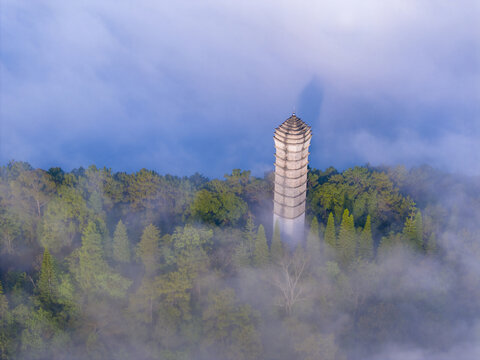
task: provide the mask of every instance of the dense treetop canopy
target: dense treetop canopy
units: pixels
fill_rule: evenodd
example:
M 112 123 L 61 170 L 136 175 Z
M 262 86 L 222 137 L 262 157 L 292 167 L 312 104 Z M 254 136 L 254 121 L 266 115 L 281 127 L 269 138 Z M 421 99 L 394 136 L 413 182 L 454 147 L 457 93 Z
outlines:
M 394 342 L 419 346 L 434 353 L 455 343 L 451 329 L 456 329 L 452 313 L 458 321 L 479 314 L 480 283 L 474 269 L 464 263 L 480 260 L 479 231 L 480 181 L 442 173 L 426 166 L 407 170 L 403 167 L 354 167 L 344 171 L 311 169 L 308 176 L 307 219 L 311 225 L 297 249 L 284 242 L 278 229 L 272 222 L 272 173 L 259 178 L 237 168 L 223 178 L 210 180 L 197 173 L 189 177 L 162 175 L 146 169 L 130 174 L 92 166 L 65 172 L 61 168 L 33 169 L 28 163 L 13 161 L 0 168 L 0 359 L 60 359 L 67 351 L 73 359 L 109 358 L 168 359 L 366 359 L 383 350 L 381 345 Z M 437 338 L 430 337 L 432 329 L 437 330 Z

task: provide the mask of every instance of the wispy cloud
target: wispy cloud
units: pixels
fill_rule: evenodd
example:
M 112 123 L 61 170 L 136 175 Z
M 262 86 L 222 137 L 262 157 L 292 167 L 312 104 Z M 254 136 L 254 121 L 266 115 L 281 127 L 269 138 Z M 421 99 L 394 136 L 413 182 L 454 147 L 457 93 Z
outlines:
M 217 177 L 234 167 L 265 169 L 273 162 L 272 130 L 294 110 L 313 126 L 314 134 L 311 159 L 314 166 L 348 166 L 358 162 L 403 162 L 410 164 L 429 162 L 444 168 L 479 174 L 480 170 L 474 157 L 480 130 L 480 73 L 479 68 L 480 36 L 476 22 L 480 11 L 476 1 L 394 1 L 286 2 L 264 1 L 224 2 L 218 1 L 198 2 L 182 1 L 172 2 L 138 1 L 134 3 L 107 1 L 64 2 L 55 0 L 26 3 L 9 0 L 3 2 L 1 16 L 1 161 L 16 158 L 44 167 L 58 165 L 68 168 L 95 163 L 128 170 L 149 167 L 164 172 L 187 174 L 198 171 Z

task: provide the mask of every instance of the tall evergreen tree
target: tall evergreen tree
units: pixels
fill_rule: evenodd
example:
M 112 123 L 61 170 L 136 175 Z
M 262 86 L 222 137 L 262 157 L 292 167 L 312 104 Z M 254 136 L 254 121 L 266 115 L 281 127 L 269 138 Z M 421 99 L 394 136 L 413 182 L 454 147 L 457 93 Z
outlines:
M 336 246 L 336 241 L 337 243 L 336 236 L 335 222 L 334 219 L 333 212 L 330 212 L 329 217 L 328 215 L 327 225 L 325 231 L 324 237 L 324 241 L 328 248 L 334 249 Z
M 6 316 L 8 309 L 8 302 L 6 297 L 4 294 L 2 284 L 0 280 L 0 319 L 4 318 Z
M 284 250 L 282 241 L 281 237 L 280 228 L 278 221 L 276 221 L 274 227 L 274 231 L 272 239 L 270 252 L 271 254 L 271 258 L 273 262 L 278 262 L 282 259 L 284 254 Z
M 15 337 L 18 333 L 18 327 L 12 320 L 12 315 L 9 311 L 8 302 L 6 297 L 3 292 L 2 284 L 0 281 L 0 359 L 11 359 L 16 358 L 15 353 Z
M 256 234 L 255 227 L 253 219 L 253 217 L 250 212 L 249 214 L 246 223 L 245 229 L 243 235 L 244 235 L 245 243 L 247 248 L 247 252 L 253 255 L 254 250 L 255 246 L 255 242 Z
M 97 275 L 104 271 L 104 257 L 101 236 L 97 229 L 96 224 L 92 221 L 90 221 L 83 232 L 82 241 L 82 245 L 79 251 L 79 262 L 78 275 L 77 279 L 81 287 L 86 290 L 96 288 L 97 286 Z
M 345 209 L 343 214 L 342 221 L 339 232 L 336 250 L 337 257 L 340 264 L 344 267 L 346 267 L 354 260 L 356 247 L 356 235 L 355 231 L 353 215 L 350 215 L 348 209 Z
M 159 252 L 160 232 L 158 228 L 152 224 L 149 224 L 144 230 L 142 236 L 137 248 L 137 255 L 141 260 L 144 265 L 145 269 L 145 275 L 148 277 L 154 276 L 158 269 L 159 263 Z
M 311 222 L 309 232 L 307 236 L 306 249 L 308 254 L 314 259 L 318 257 L 320 252 L 320 247 L 319 226 L 318 221 L 316 216 L 314 216 Z
M 131 261 L 131 255 L 129 239 L 128 238 L 126 228 L 122 221 L 120 220 L 117 225 L 114 233 L 113 242 L 113 259 L 118 262 L 123 263 L 127 263 Z
M 72 269 L 80 286 L 84 291 L 87 296 L 94 293 L 106 293 L 113 297 L 123 297 L 132 282 L 113 272 L 108 266 L 105 260 L 102 245 L 102 237 L 94 221 L 90 221 L 87 225 L 83 233 L 82 240 L 82 245 L 79 250 L 78 255 L 78 265 Z
M 269 261 L 269 251 L 266 238 L 265 231 L 263 225 L 260 225 L 258 228 L 257 237 L 256 237 L 254 253 L 254 265 L 258 267 L 265 266 Z
M 371 229 L 371 218 L 368 214 L 364 228 L 362 232 L 359 237 L 358 244 L 358 258 L 369 261 L 373 259 L 373 241 Z
M 404 237 L 411 242 L 412 246 L 417 250 L 423 250 L 423 225 L 422 216 L 420 211 L 415 211 L 415 208 L 412 208 L 405 222 L 403 232 Z
M 58 294 L 58 278 L 55 267 L 54 261 L 47 248 L 45 248 L 41 267 L 39 280 L 37 289 L 39 298 L 42 303 L 46 306 L 52 304 L 55 298 Z
M 256 233 L 252 215 L 249 213 L 243 235 L 241 240 L 236 247 L 233 256 L 233 261 L 237 267 L 242 267 L 247 266 L 252 264 L 254 254 Z
M 414 239 L 416 247 L 419 251 L 424 249 L 423 230 L 423 224 L 422 215 L 420 211 L 420 210 L 416 212 L 415 219 L 415 229 L 416 231 L 415 235 L 415 239 Z

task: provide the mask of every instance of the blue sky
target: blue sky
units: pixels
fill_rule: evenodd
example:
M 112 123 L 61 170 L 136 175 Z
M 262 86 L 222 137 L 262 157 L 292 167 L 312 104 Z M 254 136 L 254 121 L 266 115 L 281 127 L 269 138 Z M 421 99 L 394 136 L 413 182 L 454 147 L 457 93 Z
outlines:
M 322 168 L 332 165 L 340 169 L 357 164 L 404 164 L 408 166 L 427 163 L 442 169 L 480 175 L 480 5 L 476 0 L 308 1 L 219 1 L 125 1 L 3 0 L 0 6 L 0 67 L 1 75 L 0 110 L 0 160 L 3 164 L 12 159 L 28 161 L 36 167 L 60 166 L 67 169 L 94 164 L 118 170 L 134 171 L 144 167 L 163 173 L 188 175 L 198 171 L 208 176 L 219 177 L 235 168 L 251 169 L 258 176 L 273 168 L 273 129 L 295 110 L 300 117 L 312 126 L 311 166 Z

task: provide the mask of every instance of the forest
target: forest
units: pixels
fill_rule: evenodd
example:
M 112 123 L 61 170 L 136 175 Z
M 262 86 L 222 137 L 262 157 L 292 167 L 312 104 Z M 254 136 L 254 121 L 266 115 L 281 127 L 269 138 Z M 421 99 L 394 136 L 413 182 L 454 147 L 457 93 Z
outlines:
M 309 170 L 306 212 L 308 227 L 301 245 L 293 247 L 283 242 L 278 227 L 272 224 L 273 172 L 259 179 L 248 171 L 236 169 L 222 179 L 209 179 L 198 173 L 188 177 L 161 175 L 145 168 L 131 174 L 93 166 L 65 172 L 61 168 L 37 169 L 24 162 L 12 161 L 0 168 L 0 359 L 99 359 L 234 360 L 261 359 L 276 360 L 475 359 L 480 352 L 480 178 L 448 173 L 429 167 L 358 166 L 341 171 L 331 168 Z

